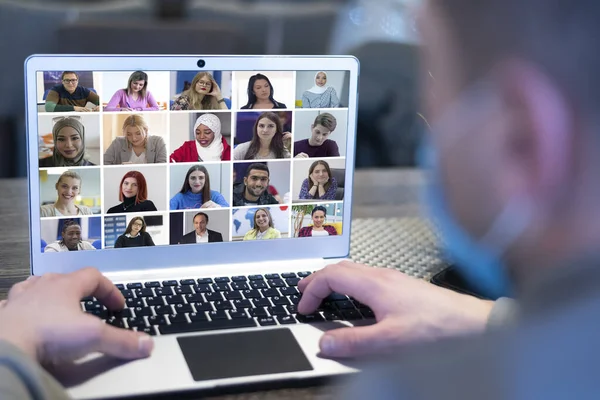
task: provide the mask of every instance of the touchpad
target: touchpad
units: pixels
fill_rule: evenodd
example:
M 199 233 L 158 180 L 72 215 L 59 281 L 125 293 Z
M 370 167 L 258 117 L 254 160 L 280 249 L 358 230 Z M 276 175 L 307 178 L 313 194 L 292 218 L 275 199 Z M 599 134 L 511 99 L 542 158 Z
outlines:
M 195 381 L 241 377 L 256 375 L 305 371 L 313 369 L 300 346 L 289 329 L 271 329 L 246 332 L 232 333 L 223 333 L 211 335 L 181 337 L 177 339 L 191 373 Z

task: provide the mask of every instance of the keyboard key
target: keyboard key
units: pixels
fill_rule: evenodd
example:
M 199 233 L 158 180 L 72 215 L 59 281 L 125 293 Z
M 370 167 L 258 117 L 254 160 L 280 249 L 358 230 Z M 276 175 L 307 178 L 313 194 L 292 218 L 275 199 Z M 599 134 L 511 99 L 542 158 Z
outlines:
M 184 303 L 183 297 L 179 295 L 172 295 L 170 296 L 166 296 L 166 302 L 171 305 L 174 304 L 179 304 Z
M 354 310 L 355 308 L 353 303 L 348 300 L 344 300 L 346 301 L 335 301 L 334 303 L 337 308 L 341 310 Z
M 231 283 L 231 288 L 234 290 L 248 290 L 249 288 L 248 284 L 245 282 L 235 282 Z
M 96 299 L 92 296 L 87 296 L 83 298 L 79 301 L 83 302 L 92 301 Z
M 276 317 L 277 321 L 282 325 L 293 324 L 297 323 L 296 319 L 291 315 L 282 315 Z
M 133 310 L 135 314 L 136 317 L 150 316 L 152 315 L 152 311 L 150 308 L 142 307 L 134 307 Z
M 299 294 L 298 290 L 294 287 L 284 287 L 279 289 L 279 290 L 281 293 L 281 294 L 286 296 L 295 295 Z
M 204 303 L 200 302 L 198 303 L 194 303 L 193 305 L 196 311 L 196 312 L 200 313 L 206 311 L 213 311 L 214 309 L 210 302 Z
M 122 295 L 127 299 L 128 298 L 133 298 L 133 292 L 130 290 L 121 290 Z
M 288 296 L 288 298 L 291 302 L 292 304 L 296 305 L 298 304 L 300 300 L 300 296 L 298 295 L 291 295 L 293 296 Z
M 192 313 L 188 314 L 190 321 L 194 322 L 201 321 L 209 321 L 205 313 L 203 312 L 199 312 L 201 313 Z
M 302 271 L 304 272 L 298 272 L 297 275 L 302 278 L 306 277 L 312 274 L 310 273 L 312 272 L 306 271 Z
M 145 333 L 153 336 L 156 335 L 156 331 L 155 331 L 154 327 L 145 327 L 147 328 L 138 329 L 139 332 L 143 332 Z
M 118 318 L 128 318 L 133 317 L 133 313 L 131 308 L 126 308 L 119 311 L 113 311 L 108 313 L 109 316 L 112 316 L 111 315 Z
M 271 279 L 267 281 L 267 284 L 272 288 L 281 287 L 285 287 L 286 285 L 286 281 L 285 283 L 282 279 L 276 278 L 278 279 Z
M 269 300 L 268 298 L 262 298 L 260 299 L 253 299 L 253 303 L 255 307 L 260 307 L 271 306 L 272 304 Z
M 262 275 L 252 275 L 248 276 L 249 280 L 253 281 L 254 280 L 262 280 L 264 279 Z
M 290 302 L 286 297 L 280 296 L 275 296 L 271 298 L 271 302 L 272 301 L 274 305 L 289 305 L 290 303 Z
M 180 314 L 185 313 L 189 313 L 194 312 L 194 311 L 191 304 L 177 304 L 173 306 L 175 313 Z
M 251 299 L 262 298 L 262 296 L 258 290 L 243 290 L 242 293 L 246 299 Z
M 122 319 L 120 318 L 113 317 L 109 317 L 106 322 L 108 324 L 118 328 L 125 328 L 125 325 Z
M 230 282 L 230 278 L 228 277 L 216 277 L 215 279 L 214 277 L 214 282 L 217 283 L 226 283 Z
M 200 278 L 196 280 L 199 285 L 204 284 L 208 284 L 213 283 L 213 282 L 212 278 Z
M 115 285 L 120 291 L 121 289 L 121 291 L 125 289 L 124 285 L 122 284 L 117 284 Z
M 212 321 L 224 319 L 228 319 L 228 317 L 225 311 L 226 310 L 218 310 L 216 311 L 211 311 L 207 313 L 209 317 L 210 317 Z
M 307 315 L 297 314 L 296 317 L 298 321 L 298 322 L 305 323 L 321 322 L 325 320 L 323 318 L 319 313 L 315 313 L 313 314 Z
M 161 315 L 156 315 L 158 316 L 149 316 L 148 318 L 148 322 L 151 326 L 154 325 L 166 325 L 167 323 L 165 316 Z
M 363 317 L 367 319 L 370 319 L 375 318 L 375 315 L 373 311 L 369 308 L 360 308 L 359 310 Z
M 297 306 L 292 304 L 293 305 L 289 305 L 288 304 L 287 309 L 290 314 L 296 314 L 297 312 Z
M 346 295 L 334 292 L 332 293 L 323 300 L 327 301 L 347 300 L 348 300 L 348 297 Z
M 211 285 L 213 291 L 218 292 L 229 291 L 231 290 L 228 284 L 229 283 L 215 283 Z
M 350 310 L 351 309 L 347 309 L 345 310 L 341 310 L 342 316 L 347 320 L 358 320 L 362 319 L 362 315 L 360 314 L 358 310 L 354 309 Z
M 234 276 L 231 278 L 232 282 L 245 282 L 249 279 L 245 276 Z
M 142 299 L 131 298 L 127 298 L 125 304 L 126 302 L 127 307 L 133 308 L 136 307 L 145 307 L 145 305 Z
M 216 310 L 224 310 L 233 309 L 233 308 L 232 304 L 228 301 L 215 301 L 213 304 Z
M 205 331 L 226 329 L 245 328 L 253 327 L 257 326 L 255 321 L 251 318 L 241 319 L 243 318 L 227 319 L 211 321 L 197 321 L 186 324 L 174 324 L 158 327 L 161 334 L 168 334 L 181 333 Z
M 336 311 L 324 311 L 323 314 L 324 318 L 328 321 L 334 321 L 343 320 L 342 316 Z
M 192 294 L 194 293 L 191 287 L 189 286 L 179 286 L 174 288 L 175 294 L 181 295 L 188 294 Z
M 105 320 L 108 316 L 109 315 L 108 310 L 100 309 L 101 310 L 96 310 L 88 311 L 87 313 L 91 315 L 93 315 L 101 319 Z
M 203 294 L 197 293 L 195 294 L 188 294 L 184 296 L 188 303 L 194 303 L 199 302 L 197 303 L 202 303 L 205 301 L 202 295 Z
M 185 314 L 172 314 L 168 316 L 171 323 L 171 324 L 188 323 L 188 322 L 187 318 Z
M 173 313 L 172 309 L 170 305 L 161 305 L 153 307 L 154 309 L 155 314 L 160 315 L 168 315 Z
M 152 281 L 150 282 L 145 282 L 144 285 L 147 288 L 156 288 L 161 286 L 159 281 Z
M 288 286 L 294 287 L 298 285 L 298 282 L 302 279 L 298 278 L 289 278 L 285 280 Z
M 268 287 L 266 282 L 263 280 L 255 280 L 250 282 L 250 286 L 254 289 L 263 289 Z
M 135 283 L 129 283 L 126 285 L 128 289 L 139 289 L 143 287 L 142 284 L 143 283 L 137 282 Z
M 235 300 L 234 299 L 233 304 L 236 309 L 242 309 L 251 308 L 253 307 L 250 301 L 250 300 L 243 299 L 241 300 Z
M 175 280 L 166 280 L 162 282 L 162 285 L 165 287 L 174 286 L 178 286 L 178 282 Z
M 269 297 L 280 296 L 280 294 L 277 288 L 271 288 L 269 289 L 264 289 L 263 288 L 262 293 L 264 297 Z
M 212 293 L 213 291 L 209 284 L 199 284 L 193 287 L 196 293 Z
M 250 309 L 249 312 L 252 317 L 265 317 L 270 315 L 268 313 L 263 307 L 259 308 Z
M 229 292 L 225 292 L 223 293 L 226 299 L 229 300 L 236 300 L 243 299 L 242 294 L 238 291 L 231 291 Z
M 246 310 L 229 310 L 228 312 L 230 317 L 233 319 L 238 318 L 248 318 L 248 316 L 245 311 Z
M 92 301 L 85 302 L 84 307 L 86 311 L 102 310 L 103 308 L 103 306 L 97 301 L 92 300 Z
M 159 287 L 161 288 L 156 288 L 155 291 L 156 296 L 169 296 L 174 294 L 172 287 Z
M 272 317 L 261 317 L 259 318 L 258 319 L 258 323 L 262 326 L 268 326 L 277 325 L 277 324 L 276 320 Z
M 268 279 L 278 279 L 280 278 L 279 274 L 275 273 L 271 273 L 269 274 L 265 274 L 265 278 Z
M 216 292 L 214 293 L 206 293 L 204 294 L 206 301 L 207 301 L 211 302 L 224 300 L 224 298 L 220 292 Z
M 134 328 L 134 327 L 139 329 L 144 328 L 148 326 L 145 321 L 143 317 L 142 318 L 138 317 L 131 317 L 125 319 L 126 322 L 129 327 L 130 328 Z
M 146 288 L 142 289 L 136 289 L 135 288 L 134 293 L 137 298 L 154 297 L 154 293 L 152 289 L 150 288 Z
M 197 282 L 193 279 L 183 279 L 179 281 L 181 285 L 185 285 L 189 286 L 197 284 L 195 283 Z
M 296 278 L 296 274 L 292 272 L 287 272 L 289 273 L 282 273 L 281 276 L 283 278 L 287 278 L 285 279 L 292 278 Z
M 284 307 L 280 305 L 278 305 L 271 307 L 267 307 L 266 309 L 269 313 L 269 314 L 273 316 L 278 315 L 288 315 L 287 311 Z

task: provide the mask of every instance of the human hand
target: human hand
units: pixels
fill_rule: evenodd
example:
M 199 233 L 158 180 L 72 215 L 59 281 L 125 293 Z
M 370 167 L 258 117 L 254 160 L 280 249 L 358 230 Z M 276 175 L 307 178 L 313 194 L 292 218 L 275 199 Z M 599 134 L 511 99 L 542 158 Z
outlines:
M 100 110 L 100 106 L 98 106 L 100 105 L 96 106 L 91 110 L 94 111 L 99 111 Z
M 411 277 L 395 270 L 380 268 L 373 268 L 347 261 L 343 261 L 337 264 L 330 265 L 300 281 L 297 288 L 303 293 L 297 311 L 302 314 L 311 314 L 318 308 L 324 298 L 333 292 L 337 292 L 348 295 L 371 308 L 375 315 L 377 323 L 369 326 L 341 328 L 325 332 L 320 341 L 320 350 L 325 357 L 353 357 L 361 355 L 383 353 L 394 347 L 410 342 L 431 340 L 471 332 L 479 332 L 484 330 L 493 302 L 480 300 L 474 297 L 460 294 Z
M 283 142 L 285 147 L 289 149 L 291 146 L 292 135 L 291 132 L 283 132 L 282 137 Z
M 216 96 L 218 100 L 221 96 L 221 92 L 220 88 L 216 82 L 216 81 L 213 80 L 212 83 L 212 89 L 210 93 L 207 94 L 210 96 Z
M 97 317 L 84 313 L 81 308 L 80 300 L 87 296 L 94 296 L 110 310 L 121 310 L 126 302 L 117 287 L 97 270 L 92 268 L 85 268 L 69 274 L 47 274 L 30 278 L 13 286 L 8 294 L 8 300 L 0 309 L 0 339 L 13 344 L 42 364 L 57 364 L 75 360 L 93 352 L 97 352 L 123 359 L 135 359 L 149 356 L 153 347 L 153 340 L 146 334 L 117 328 L 105 323 Z
M 129 107 L 122 107 L 121 106 L 120 111 L 134 111 L 134 109 Z
M 307 154 L 303 152 L 299 153 L 293 158 L 309 158 L 308 154 Z
M 74 107 L 74 111 L 79 112 L 90 112 L 91 110 L 85 107 L 75 106 Z

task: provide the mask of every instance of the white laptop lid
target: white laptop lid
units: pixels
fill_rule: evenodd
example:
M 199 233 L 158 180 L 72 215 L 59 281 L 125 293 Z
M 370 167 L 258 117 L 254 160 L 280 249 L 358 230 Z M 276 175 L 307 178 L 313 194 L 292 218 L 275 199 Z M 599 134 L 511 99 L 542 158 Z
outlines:
M 350 56 L 305 57 L 279 56 L 122 56 L 33 55 L 25 61 L 32 274 L 67 272 L 90 264 L 105 272 L 113 271 L 313 258 L 336 258 L 349 254 L 357 105 L 358 61 Z M 242 154 L 260 123 L 267 128 L 269 117 L 263 112 L 274 112 L 284 132 L 292 133 L 291 157 L 275 158 L 271 155 L 252 160 L 233 159 Z M 276 193 L 280 204 L 234 206 L 233 171 L 240 183 L 249 165 L 255 162 L 265 164 L 269 170 L 271 193 Z M 194 129 L 198 116 L 212 113 L 220 122 L 222 136 L 230 147 L 230 160 L 222 151 L 221 160 L 201 161 L 190 159 L 198 154 Z M 174 104 L 184 104 L 179 96 L 201 71 L 209 72 L 219 87 L 224 101 L 200 110 L 171 110 Z M 295 150 L 315 143 L 312 138 L 315 118 L 325 113 L 332 115 L 337 126 L 327 139 L 335 142 L 340 156 L 294 157 Z M 209 174 L 212 199 L 222 207 L 201 209 L 194 191 L 181 194 L 187 174 L 195 164 L 203 166 Z M 333 178 L 337 175 L 340 189 L 334 190 L 331 179 L 323 199 L 309 199 L 302 187 L 309 176 L 309 168 L 317 161 L 325 161 Z M 257 72 L 268 77 L 277 109 L 241 109 L 249 103 L 248 82 Z M 157 210 L 131 212 L 121 183 L 132 174 L 136 170 L 145 182 L 147 194 L 141 208 Z M 194 232 L 193 218 L 199 211 L 209 215 L 208 229 L 221 234 L 221 242 L 182 244 L 184 235 Z M 146 161 L 155 161 L 143 164 L 127 150 L 125 118 L 138 114 L 130 136 L 147 129 Z M 142 217 L 154 246 L 115 248 L 118 239 L 139 243 L 123 235 L 134 217 Z M 275 230 L 266 236 L 281 236 L 268 240 L 244 240 L 245 234 L 253 229 L 255 212 L 260 208 L 268 208 Z M 325 206 L 328 235 L 315 231 L 314 237 L 301 237 L 300 228 L 312 226 L 311 211 L 317 206 Z M 74 220 L 81 234 L 78 251 L 68 251 L 61 240 L 62 228 L 67 220 Z M 146 97 L 132 96 L 123 91 L 135 70 L 147 73 Z M 62 216 L 53 205 L 75 207 L 79 214 Z M 132 209 L 140 209 L 143 184 L 138 182 L 138 197 Z M 120 154 L 123 164 L 115 165 L 106 154 Z M 70 103 L 88 107 L 86 112 L 71 111 Z M 201 120 L 217 131 L 213 116 Z M 324 84 L 319 70 L 325 72 L 328 78 Z M 266 81 L 258 78 L 257 91 Z M 134 111 L 120 110 L 128 104 Z M 314 166 L 323 172 L 323 162 Z M 312 146 L 310 151 L 319 151 L 319 146 Z M 76 72 L 63 76 L 64 71 Z

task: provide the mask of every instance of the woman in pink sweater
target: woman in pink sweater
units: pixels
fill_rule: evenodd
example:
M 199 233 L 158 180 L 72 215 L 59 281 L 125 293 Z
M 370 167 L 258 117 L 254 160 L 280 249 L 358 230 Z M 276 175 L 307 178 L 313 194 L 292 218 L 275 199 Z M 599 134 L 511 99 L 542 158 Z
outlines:
M 159 107 L 156 101 L 152 95 L 147 89 L 148 83 L 148 75 L 142 71 L 135 71 L 129 78 L 127 88 L 118 90 L 112 97 L 104 109 L 106 111 L 150 111 L 159 110 Z

